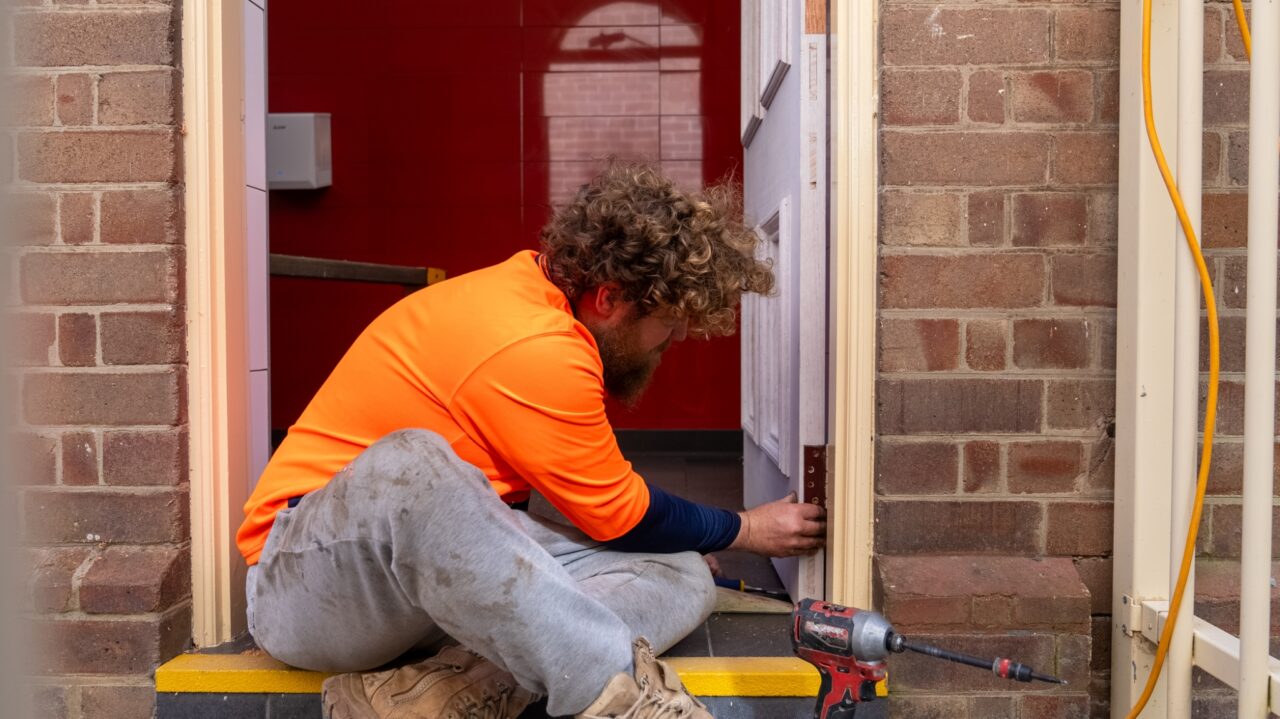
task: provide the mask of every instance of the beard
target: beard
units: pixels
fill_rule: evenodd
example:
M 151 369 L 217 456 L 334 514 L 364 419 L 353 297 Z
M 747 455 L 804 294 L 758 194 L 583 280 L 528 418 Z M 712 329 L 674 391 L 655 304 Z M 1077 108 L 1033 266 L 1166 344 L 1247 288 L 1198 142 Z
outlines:
M 594 334 L 599 349 L 604 371 L 603 379 L 607 393 L 629 409 L 634 408 L 642 397 L 661 361 L 661 353 L 668 346 L 668 342 L 652 351 L 646 352 L 638 350 L 631 339 L 617 329 L 604 329 Z

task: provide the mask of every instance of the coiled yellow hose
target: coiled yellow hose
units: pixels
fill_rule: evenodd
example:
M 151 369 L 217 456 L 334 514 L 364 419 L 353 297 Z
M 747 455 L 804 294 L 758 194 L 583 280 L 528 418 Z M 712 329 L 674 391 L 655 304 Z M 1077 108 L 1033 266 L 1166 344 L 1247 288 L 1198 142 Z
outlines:
M 1136 719 L 1147 704 L 1158 680 L 1168 652 L 1170 640 L 1177 622 L 1190 570 L 1193 563 L 1212 453 L 1217 406 L 1220 363 L 1219 324 L 1213 288 L 1201 249 L 1178 188 L 1166 161 L 1154 122 L 1152 103 L 1150 56 L 1152 16 L 1152 0 L 1143 0 L 1142 79 L 1144 117 L 1149 142 L 1195 262 L 1207 310 L 1210 348 L 1209 359 L 1209 381 L 1204 422 L 1204 448 L 1201 455 L 1194 503 L 1178 577 L 1170 604 L 1169 614 L 1160 637 L 1154 663 L 1142 693 L 1128 715 L 1128 719 Z M 1233 0 L 1237 19 L 1247 56 L 1251 56 L 1251 39 L 1241 0 Z

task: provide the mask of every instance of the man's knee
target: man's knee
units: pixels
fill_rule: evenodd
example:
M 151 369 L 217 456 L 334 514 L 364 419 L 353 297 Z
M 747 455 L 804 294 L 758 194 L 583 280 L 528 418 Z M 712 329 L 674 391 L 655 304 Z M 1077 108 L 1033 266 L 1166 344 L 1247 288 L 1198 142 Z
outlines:
M 688 598 L 690 606 L 699 608 L 699 615 L 704 620 L 713 612 L 716 600 L 716 585 L 705 560 L 698 552 L 689 551 L 669 555 L 670 564 L 681 578 L 682 591 Z

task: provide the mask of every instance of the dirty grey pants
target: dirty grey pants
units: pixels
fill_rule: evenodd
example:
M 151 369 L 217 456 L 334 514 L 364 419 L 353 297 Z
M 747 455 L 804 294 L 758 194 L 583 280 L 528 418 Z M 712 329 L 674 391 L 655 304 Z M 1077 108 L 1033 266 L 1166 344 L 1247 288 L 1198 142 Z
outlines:
M 462 461 L 439 435 L 422 430 L 401 430 L 376 442 L 324 486 L 277 516 L 258 564 L 250 570 L 247 589 L 250 631 L 266 653 L 300 668 L 336 672 L 369 670 L 448 635 L 511 672 L 524 688 L 547 696 L 551 715 L 572 715 L 586 709 L 616 672 L 632 672 L 631 641 L 640 635 L 662 652 L 694 630 L 711 612 L 716 591 L 707 566 L 698 553 L 657 554 L 611 552 L 575 528 L 507 508 L 479 469 Z

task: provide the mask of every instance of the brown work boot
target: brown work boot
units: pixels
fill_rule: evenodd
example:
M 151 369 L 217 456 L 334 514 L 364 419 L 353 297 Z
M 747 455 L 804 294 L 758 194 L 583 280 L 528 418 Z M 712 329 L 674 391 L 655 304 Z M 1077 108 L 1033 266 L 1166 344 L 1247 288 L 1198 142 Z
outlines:
M 601 694 L 577 719 L 714 719 L 707 708 L 687 691 L 674 670 L 664 662 L 657 660 L 648 641 L 638 637 L 633 643 L 634 677 L 619 673 L 612 677 Z
M 322 690 L 322 704 L 325 719 L 515 719 L 535 697 L 532 693 L 519 687 L 512 676 L 489 661 L 461 647 L 453 646 L 444 649 L 431 659 L 383 671 L 340 674 L 325 680 Z

